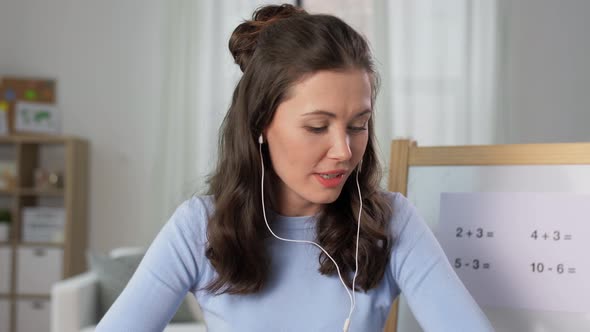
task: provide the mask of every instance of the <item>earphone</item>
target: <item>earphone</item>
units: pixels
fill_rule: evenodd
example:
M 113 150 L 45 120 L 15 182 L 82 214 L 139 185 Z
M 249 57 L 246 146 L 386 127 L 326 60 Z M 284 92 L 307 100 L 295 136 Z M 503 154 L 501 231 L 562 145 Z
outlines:
M 355 256 L 355 270 L 352 283 L 352 293 L 350 292 L 343 279 L 338 265 L 334 259 L 329 255 L 327 251 L 318 244 L 312 241 L 287 239 L 280 237 L 273 232 L 267 220 L 264 198 L 264 162 L 262 152 L 262 144 L 264 143 L 264 139 L 261 133 L 258 139 L 259 147 L 259 152 L 262 165 L 262 169 L 261 173 L 262 177 L 261 182 L 261 191 L 262 209 L 265 222 L 268 229 L 274 237 L 280 240 L 288 242 L 305 243 L 314 245 L 324 252 L 329 259 L 333 262 L 337 270 L 341 282 L 349 296 L 351 302 L 351 306 L 349 314 L 343 326 L 343 332 L 347 332 L 350 324 L 350 320 L 356 304 L 355 291 L 355 285 L 358 269 L 358 253 L 359 245 L 360 225 L 360 221 L 362 209 L 362 197 L 358 177 L 362 164 L 362 159 L 356 172 L 356 181 L 360 202 L 357 226 L 357 236 Z

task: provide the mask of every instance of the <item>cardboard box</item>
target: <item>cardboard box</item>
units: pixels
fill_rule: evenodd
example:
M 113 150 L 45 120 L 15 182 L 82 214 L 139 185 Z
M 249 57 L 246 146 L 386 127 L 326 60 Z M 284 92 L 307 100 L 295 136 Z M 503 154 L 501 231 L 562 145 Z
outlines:
M 23 233 L 22 240 L 25 242 L 39 242 L 62 243 L 64 239 L 65 209 L 60 207 L 25 207 L 22 211 Z

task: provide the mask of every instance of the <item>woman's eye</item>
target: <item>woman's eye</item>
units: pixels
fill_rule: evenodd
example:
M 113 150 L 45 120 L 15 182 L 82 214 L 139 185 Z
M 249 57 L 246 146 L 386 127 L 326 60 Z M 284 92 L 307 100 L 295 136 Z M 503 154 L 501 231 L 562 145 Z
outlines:
M 327 126 L 319 127 L 307 126 L 306 129 L 311 132 L 317 134 L 325 132 L 327 130 Z M 368 129 L 367 128 L 366 126 L 361 126 L 359 127 L 355 126 L 352 126 L 348 127 L 348 130 L 353 133 L 359 133 Z
M 361 127 L 349 127 L 349 131 L 350 130 L 354 132 L 361 132 L 367 130 L 367 127 L 363 126 Z
M 326 126 L 322 127 L 315 127 L 309 126 L 305 128 L 312 133 L 321 133 L 325 131 L 327 127 Z

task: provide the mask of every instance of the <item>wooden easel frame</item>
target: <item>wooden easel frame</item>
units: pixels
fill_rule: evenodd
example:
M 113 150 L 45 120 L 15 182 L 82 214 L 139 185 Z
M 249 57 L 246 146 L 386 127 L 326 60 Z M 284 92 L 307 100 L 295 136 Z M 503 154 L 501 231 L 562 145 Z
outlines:
M 407 139 L 393 140 L 391 146 L 390 165 L 388 183 L 388 190 L 401 193 L 407 195 L 407 187 L 409 168 L 413 166 L 430 166 L 469 165 L 473 166 L 482 165 L 561 165 L 590 164 L 590 143 L 566 143 L 532 144 L 483 145 L 461 146 L 418 147 L 417 142 Z M 389 332 L 397 332 L 399 303 L 398 298 L 392 306 L 384 331 Z

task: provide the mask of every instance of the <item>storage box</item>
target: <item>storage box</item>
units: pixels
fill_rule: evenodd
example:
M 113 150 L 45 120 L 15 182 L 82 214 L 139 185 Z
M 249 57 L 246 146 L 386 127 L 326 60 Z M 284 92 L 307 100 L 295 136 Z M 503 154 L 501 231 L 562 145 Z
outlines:
M 56 248 L 36 247 L 18 247 L 17 272 L 17 282 L 16 293 L 26 295 L 49 295 L 53 284 L 61 279 L 63 272 L 63 249 Z
M 2 332 L 6 332 L 10 331 L 11 313 L 10 308 L 10 304 L 9 300 L 4 298 L 0 298 L 0 331 Z
M 22 299 L 17 301 L 16 317 L 17 325 L 16 332 L 37 332 L 48 331 L 50 326 L 50 301 L 45 299 L 36 299 L 32 300 L 26 299 L 27 300 Z
M 11 285 L 11 278 L 12 270 L 11 266 L 12 256 L 12 251 L 10 247 L 0 246 L 0 294 L 4 295 L 8 295 L 10 293 Z
M 10 233 L 11 225 L 8 223 L 0 222 L 0 242 L 5 242 L 10 240 Z
M 25 207 L 22 212 L 23 230 L 22 240 L 25 242 L 42 242 L 59 243 L 63 242 L 64 238 L 65 212 L 64 208 L 56 207 Z

